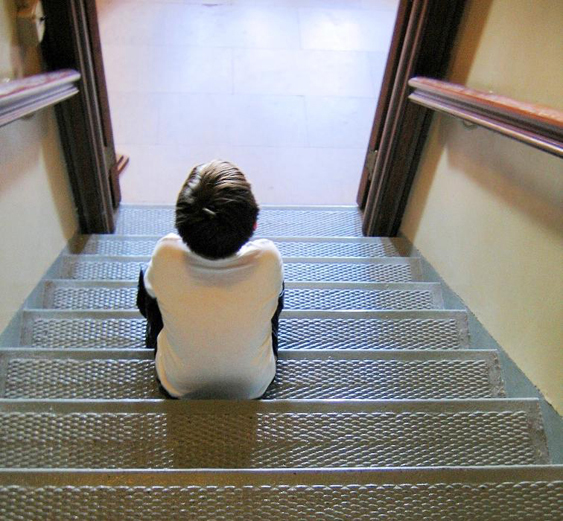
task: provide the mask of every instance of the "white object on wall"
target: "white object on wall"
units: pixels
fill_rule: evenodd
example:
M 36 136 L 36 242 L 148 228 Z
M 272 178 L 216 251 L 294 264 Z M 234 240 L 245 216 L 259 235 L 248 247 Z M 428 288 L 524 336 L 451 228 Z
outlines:
M 27 2 L 25 7 L 19 8 L 17 14 L 17 24 L 20 44 L 30 47 L 35 47 L 39 45 L 43 38 L 45 30 L 45 18 L 41 0 L 35 0 Z

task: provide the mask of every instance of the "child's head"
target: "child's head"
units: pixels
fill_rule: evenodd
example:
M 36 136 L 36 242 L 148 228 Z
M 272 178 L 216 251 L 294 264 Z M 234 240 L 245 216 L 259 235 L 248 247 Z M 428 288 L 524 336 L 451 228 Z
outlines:
M 254 231 L 259 209 L 244 174 L 234 164 L 224 161 L 215 160 L 208 163 L 196 166 L 190 173 L 179 194 L 176 206 L 176 227 L 182 239 L 194 253 L 210 259 L 220 259 L 235 254 L 251 237 Z

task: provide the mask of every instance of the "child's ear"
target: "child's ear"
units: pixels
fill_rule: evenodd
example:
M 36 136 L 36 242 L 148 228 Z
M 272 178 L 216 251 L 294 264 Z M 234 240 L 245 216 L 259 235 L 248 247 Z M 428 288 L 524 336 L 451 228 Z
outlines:
M 256 231 L 258 224 L 258 223 L 256 220 L 253 226 L 253 230 Z

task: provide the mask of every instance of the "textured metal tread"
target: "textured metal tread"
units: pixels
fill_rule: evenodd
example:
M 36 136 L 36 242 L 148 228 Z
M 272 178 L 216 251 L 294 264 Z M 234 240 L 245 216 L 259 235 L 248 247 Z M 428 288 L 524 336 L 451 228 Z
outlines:
M 285 311 L 280 320 L 280 348 L 299 350 L 322 349 L 328 350 L 339 349 L 356 350 L 360 349 L 455 350 L 469 346 L 467 315 L 464 311 L 440 311 L 330 312 L 297 312 Z M 89 311 L 37 310 L 24 312 L 21 345 L 42 348 L 79 348 L 102 349 L 144 347 L 145 320 L 135 311 Z
M 411 249 L 406 240 L 399 238 L 373 237 L 317 237 L 313 238 L 301 237 L 267 237 L 274 241 L 284 258 L 293 257 L 323 258 L 327 257 L 340 258 L 360 258 L 399 257 L 408 256 Z M 117 256 L 150 256 L 160 236 L 127 236 L 105 235 L 84 235 L 76 238 L 70 246 L 69 253 L 79 254 Z
M 324 472 L 299 470 L 259 472 L 245 471 L 152 472 L 118 471 L 64 472 L 0 471 L 0 511 L 6 521 L 47 519 L 99 521 L 111 519 L 145 521 L 160 519 L 197 519 L 201 521 L 269 520 L 306 521 L 328 520 L 332 521 L 389 519 L 395 521 L 503 521 L 510 519 L 521 521 L 560 521 L 563 507 L 563 467 L 558 466 L 536 467 L 395 469 L 356 471 L 333 470 Z
M 504 396 L 498 359 L 495 351 L 464 351 L 440 353 L 423 352 L 376 352 L 360 353 L 280 351 L 276 378 L 263 399 L 467 399 L 496 398 Z M 12 399 L 130 399 L 163 398 L 156 381 L 152 351 L 108 351 L 104 353 L 64 350 L 11 350 L 1 349 L 0 354 L 0 374 L 4 383 L 0 388 L 0 397 Z
M 360 211 L 354 207 L 272 207 L 262 206 L 258 220 L 257 236 L 288 236 L 292 237 L 303 236 L 358 236 L 362 236 Z M 121 205 L 116 225 L 116 233 L 124 235 L 163 235 L 174 232 L 174 206 L 131 206 Z
M 405 283 L 373 284 L 361 283 L 349 284 L 327 283 L 286 283 L 285 309 L 290 310 L 426 310 L 443 308 L 443 303 L 440 284 L 435 283 Z M 43 300 L 37 307 L 59 309 L 92 309 L 121 310 L 136 309 L 136 281 L 72 281 L 56 279 L 46 281 L 44 285 Z
M 285 280 L 289 282 L 367 282 L 404 283 L 422 280 L 420 260 L 416 258 L 392 257 L 393 258 L 355 259 L 327 258 L 317 259 L 286 259 L 284 263 L 284 272 Z M 133 257 L 125 258 L 116 256 L 112 257 L 89 255 L 64 255 L 61 260 L 58 278 L 80 280 L 138 280 L 140 268 L 146 269 L 150 257 Z
M 60 402 L 0 400 L 0 465 L 4 468 L 144 468 L 165 469 L 230 468 L 293 468 L 358 467 L 512 465 L 543 464 L 548 462 L 546 442 L 537 400 L 345 401 L 190 401 Z

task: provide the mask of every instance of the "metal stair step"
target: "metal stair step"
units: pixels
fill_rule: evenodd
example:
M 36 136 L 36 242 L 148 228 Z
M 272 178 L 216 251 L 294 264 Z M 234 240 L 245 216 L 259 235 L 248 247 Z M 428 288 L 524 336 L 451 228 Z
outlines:
M 504 396 L 497 355 L 495 351 L 419 352 L 311 352 L 281 351 L 275 380 L 263 399 L 353 399 L 471 399 L 496 398 Z M 0 373 L 5 384 L 0 387 L 0 398 L 19 399 L 100 399 L 108 400 L 164 398 L 156 381 L 152 350 L 136 351 L 108 351 L 100 353 L 95 351 L 2 349 L 0 353 Z
M 262 205 L 258 219 L 258 226 L 256 234 L 261 236 L 312 237 L 331 237 L 335 236 L 354 237 L 362 237 L 360 210 L 354 206 L 337 206 L 285 207 Z M 149 206 L 121 205 L 117 221 L 115 233 L 122 235 L 157 235 L 161 236 L 175 231 L 174 226 L 174 206 L 170 205 Z
M 416 258 L 396 258 L 354 259 L 327 258 L 319 259 L 285 259 L 284 264 L 284 272 L 285 280 L 289 282 L 369 282 L 402 283 L 422 280 L 420 260 Z M 113 257 L 82 255 L 66 255 L 61 258 L 61 262 L 57 278 L 79 280 L 138 280 L 140 269 L 146 269 L 150 257 Z
M 285 309 L 290 310 L 426 310 L 443 308 L 443 303 L 440 285 L 435 283 L 344 284 L 332 283 L 286 283 Z M 137 283 L 133 281 L 73 281 L 56 279 L 44 282 L 43 298 L 35 307 L 51 309 L 73 309 L 80 310 L 91 309 L 124 310 L 135 309 Z
M 294 237 L 265 237 L 274 241 L 284 258 L 298 257 L 309 258 L 358 258 L 399 257 L 408 256 L 410 249 L 406 240 L 399 238 L 373 237 L 326 237 L 322 238 Z M 70 245 L 69 253 L 77 254 L 115 256 L 151 256 L 159 236 L 127 236 L 105 235 L 85 235 L 79 237 Z
M 165 469 L 234 468 L 247 469 L 287 468 L 511 465 L 544 464 L 548 462 L 547 449 L 537 400 L 369 401 L 188 401 L 60 402 L 0 400 L 0 466 L 4 468 Z
M 356 350 L 360 349 L 397 350 L 454 350 L 469 347 L 467 315 L 464 311 L 436 311 L 347 312 L 298 312 L 284 311 L 280 320 L 280 348 L 296 350 L 325 349 Z M 145 321 L 137 312 L 125 311 L 83 311 L 37 310 L 24 312 L 21 345 L 42 348 L 73 348 L 92 349 L 133 348 L 144 346 Z
M 505 399 L 496 352 L 469 350 L 466 312 L 445 310 L 439 284 L 422 283 L 420 259 L 410 257 L 407 241 L 361 237 L 361 215 L 356 207 L 261 207 L 257 235 L 275 240 L 284 258 L 287 285 L 286 306 L 280 321 L 280 358 L 276 380 L 262 401 L 187 401 L 162 399 L 156 384 L 152 352 L 143 348 L 145 322 L 134 309 L 138 268 L 146 263 L 158 238 L 174 230 L 174 206 L 121 206 L 115 236 L 80 236 L 60 259 L 55 280 L 47 280 L 22 315 L 21 346 L 0 349 L 0 518 L 5 519 L 130 519 L 275 520 L 360 519 L 492 521 L 508 519 L 559 521 L 563 507 L 563 466 L 550 466 L 538 399 Z
M 395 521 L 503 521 L 510 519 L 521 521 L 560 521 L 563 504 L 563 466 L 536 466 L 538 467 L 404 468 L 365 470 L 332 470 L 324 472 L 297 470 L 260 472 L 203 470 L 176 472 L 140 471 L 34 471 L 0 471 L 0 506 L 5 521 L 18 521 L 22 519 L 55 519 L 59 521 L 124 519 L 140 521 L 195 519 L 202 521 L 233 521 L 243 519 L 247 521 L 316 521 L 320 519 L 371 521 L 375 519 L 387 519 Z

